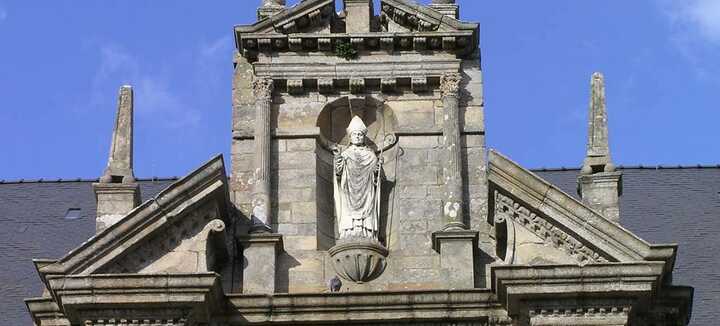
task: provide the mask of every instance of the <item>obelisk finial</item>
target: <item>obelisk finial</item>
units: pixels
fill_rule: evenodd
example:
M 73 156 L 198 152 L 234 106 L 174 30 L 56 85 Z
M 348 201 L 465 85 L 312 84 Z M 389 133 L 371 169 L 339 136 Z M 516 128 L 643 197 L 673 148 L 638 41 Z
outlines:
M 140 190 L 133 173 L 133 91 L 131 86 L 121 86 L 119 93 L 118 105 L 107 167 L 99 182 L 93 184 L 97 203 L 96 210 L 96 233 L 99 233 L 117 222 L 140 203 Z
M 591 82 L 591 95 L 589 111 L 589 122 L 587 151 L 578 180 L 578 191 L 584 204 L 598 212 L 611 221 L 619 223 L 620 219 L 620 211 L 619 198 L 622 194 L 622 174 L 615 171 L 615 167 L 611 161 L 608 137 L 608 122 L 605 96 L 604 79 L 602 73 L 594 73 Z
M 107 167 L 103 175 L 100 180 L 101 183 L 134 183 L 135 181 L 133 170 L 133 91 L 131 86 L 125 85 L 120 88 L 118 102 L 118 106 Z
M 259 20 L 261 20 L 274 15 L 279 12 L 285 9 L 286 4 L 286 0 L 263 0 L 262 5 L 258 8 L 257 12 L 257 16 Z
M 457 19 L 459 18 L 459 6 L 456 2 L 456 0 L 433 0 L 429 6 L 429 7 L 434 9 L 446 16 L 448 16 Z
M 583 164 L 582 170 L 582 174 L 590 174 L 600 172 L 614 172 L 615 168 L 611 160 L 608 136 L 608 123 L 605 93 L 604 78 L 601 73 L 597 72 L 593 74 L 591 82 L 591 96 L 589 110 L 589 122 L 587 148 L 586 157 Z

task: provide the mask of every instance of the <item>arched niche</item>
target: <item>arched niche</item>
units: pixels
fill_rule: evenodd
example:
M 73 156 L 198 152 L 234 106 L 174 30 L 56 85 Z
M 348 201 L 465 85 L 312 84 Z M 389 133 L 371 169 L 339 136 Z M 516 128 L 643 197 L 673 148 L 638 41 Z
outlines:
M 379 238 L 383 242 L 388 243 L 390 225 L 392 221 L 395 177 L 397 164 L 397 158 L 400 152 L 397 143 L 397 137 L 395 133 L 397 122 L 392 110 L 380 99 L 371 96 L 363 97 L 349 97 L 345 96 L 335 100 L 325 105 L 319 114 L 316 126 L 320 129 L 319 146 L 316 152 L 317 162 L 317 207 L 318 249 L 325 250 L 333 247 L 338 236 L 333 198 L 333 181 L 334 175 L 333 164 L 333 151 L 341 151 L 350 144 L 346 129 L 354 116 L 359 116 L 368 128 L 366 143 L 380 155 L 384 158 L 383 173 L 385 180 L 381 185 L 380 232 Z
M 368 128 L 367 140 L 368 145 L 377 151 L 386 150 L 398 142 L 394 132 L 397 124 L 395 117 L 392 111 L 383 101 L 373 97 L 345 97 L 338 99 L 326 105 L 321 111 L 318 117 L 317 126 L 320 130 L 321 146 L 330 151 L 334 150 L 338 145 L 342 147 L 348 145 L 349 141 L 346 129 L 351 120 L 355 116 L 359 116 Z

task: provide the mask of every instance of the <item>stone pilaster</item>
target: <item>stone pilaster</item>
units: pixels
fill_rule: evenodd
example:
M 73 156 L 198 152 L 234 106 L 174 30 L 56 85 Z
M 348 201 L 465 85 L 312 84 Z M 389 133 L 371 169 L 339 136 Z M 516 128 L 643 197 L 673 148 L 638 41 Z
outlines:
M 252 234 L 245 236 L 239 238 L 240 242 L 243 248 L 244 265 L 243 274 L 243 293 L 250 294 L 271 294 L 275 293 L 276 285 L 276 267 L 278 255 L 283 249 L 282 236 L 277 234 L 260 233 L 262 234 Z
M 272 16 L 285 9 L 286 1 L 284 0 L 263 0 L 262 6 L 258 8 L 257 13 L 258 21 Z
M 594 73 L 591 82 L 591 96 L 589 108 L 589 119 L 587 151 L 578 181 L 578 191 L 584 203 L 599 212 L 612 221 L 619 222 L 619 198 L 622 194 L 622 174 L 616 171 L 610 155 L 609 145 L 607 112 L 605 96 L 604 77 L 599 73 Z
M 433 0 L 429 6 L 444 15 L 457 19 L 459 18 L 459 7 L 456 3 L 456 0 Z
M 270 161 L 272 141 L 270 116 L 271 112 L 272 95 L 274 84 L 272 79 L 256 79 L 253 83 L 253 90 L 255 98 L 255 123 L 254 140 L 255 144 L 254 177 L 254 183 L 252 205 L 252 224 L 251 232 L 254 233 L 270 232 L 271 218 L 271 210 L 270 193 L 271 189 L 270 180 Z
M 443 75 L 441 79 L 441 86 L 443 109 L 443 147 L 446 151 L 443 174 L 445 189 L 443 208 L 443 229 L 432 234 L 433 249 L 440 253 L 441 272 L 447 288 L 474 288 L 475 277 L 474 266 L 474 251 L 477 246 L 478 232 L 467 230 L 464 217 L 461 131 L 459 112 L 459 96 L 461 76 L 457 73 Z
M 133 169 L 133 92 L 131 86 L 122 86 L 119 92 L 118 106 L 107 166 L 103 175 L 98 182 L 92 185 L 96 196 L 97 205 L 96 212 L 96 234 L 115 223 L 140 204 L 140 191 L 139 186 L 135 181 Z
M 443 171 L 443 175 L 445 187 L 445 200 L 443 204 L 443 221 L 445 225 L 444 229 L 465 229 L 463 204 L 462 163 L 459 110 L 459 86 L 461 78 L 459 73 L 444 75 L 441 80 L 441 86 L 443 109 L 443 147 L 446 151 L 446 161 Z

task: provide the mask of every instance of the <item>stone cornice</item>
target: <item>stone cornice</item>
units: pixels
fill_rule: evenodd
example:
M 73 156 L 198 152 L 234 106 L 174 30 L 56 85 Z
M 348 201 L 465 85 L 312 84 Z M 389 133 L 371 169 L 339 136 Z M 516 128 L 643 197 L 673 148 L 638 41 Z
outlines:
M 57 303 L 66 317 L 74 324 L 79 324 L 87 320 L 106 319 L 136 319 L 147 311 L 147 307 L 154 307 L 159 315 L 167 313 L 163 318 L 178 320 L 186 318 L 195 322 L 208 322 L 214 314 L 223 310 L 224 296 L 218 275 L 214 273 L 199 273 L 197 274 L 140 274 L 69 276 L 49 276 L 48 281 Z
M 39 268 L 40 276 L 49 275 L 78 274 L 90 274 L 112 261 L 113 258 L 123 254 L 130 246 L 143 241 L 148 233 L 159 228 L 195 205 L 208 198 L 213 198 L 218 201 L 219 212 L 222 218 L 229 223 L 227 180 L 222 156 L 217 156 L 187 176 L 174 183 L 151 199 L 136 208 L 117 223 L 99 233 L 55 263 L 47 264 Z
M 33 320 L 35 325 L 40 326 L 48 325 L 49 324 L 43 321 L 50 321 L 55 325 L 64 325 L 69 326 L 70 324 L 65 317 L 65 316 L 56 302 L 50 297 L 40 297 L 36 298 L 29 298 L 24 300 L 27 308 Z
M 332 58 L 320 57 L 317 62 L 306 64 L 304 69 L 298 71 L 296 63 L 258 62 L 253 65 L 255 75 L 259 78 L 266 78 L 275 80 L 277 85 L 275 89 L 279 92 L 286 92 L 292 94 L 298 94 L 306 92 L 316 92 L 327 94 L 342 92 L 349 92 L 353 94 L 365 93 L 375 91 L 390 94 L 396 93 L 406 90 L 418 93 L 427 93 L 439 88 L 441 75 L 455 74 L 459 71 L 461 62 L 456 59 L 431 59 L 420 61 L 416 58 L 396 58 L 386 61 L 337 61 Z
M 491 282 L 493 291 L 497 294 L 499 300 L 507 309 L 510 316 L 519 316 L 529 313 L 528 306 L 532 301 L 551 300 L 558 300 L 564 298 L 582 298 L 586 300 L 609 297 L 608 295 L 630 299 L 648 299 L 657 293 L 662 281 L 664 262 L 643 262 L 641 263 L 623 263 L 593 264 L 584 266 L 570 265 L 553 265 L 537 266 L 517 265 L 497 266 L 491 267 Z
M 227 296 L 229 302 L 228 313 L 231 325 L 233 320 L 242 320 L 249 323 L 285 323 L 301 320 L 305 323 L 319 322 L 334 323 L 380 320 L 387 322 L 397 321 L 450 320 L 454 319 L 471 320 L 488 320 L 490 325 L 509 325 L 510 321 L 504 310 L 489 290 L 449 290 L 427 291 L 333 293 L 307 294 L 245 295 L 229 294 Z
M 255 58 L 258 52 L 268 53 L 289 52 L 297 52 L 310 53 L 315 52 L 334 53 L 337 43 L 350 43 L 357 51 L 383 51 L 387 52 L 406 51 L 443 51 L 465 56 L 475 52 L 477 46 L 474 31 L 439 31 L 433 32 L 398 33 L 391 32 L 365 33 L 330 33 L 326 34 L 318 33 L 274 34 L 243 34 L 237 36 L 237 48 L 240 54 L 249 58 Z
M 595 249 L 603 252 L 609 255 L 610 261 L 627 262 L 642 260 L 666 262 L 666 272 L 672 271 L 677 246 L 673 244 L 667 245 L 651 245 L 621 226 L 608 220 L 580 202 L 509 159 L 494 151 L 489 152 L 489 179 L 492 186 L 500 189 L 541 213 L 553 225 L 573 234 L 576 238 L 593 245 Z

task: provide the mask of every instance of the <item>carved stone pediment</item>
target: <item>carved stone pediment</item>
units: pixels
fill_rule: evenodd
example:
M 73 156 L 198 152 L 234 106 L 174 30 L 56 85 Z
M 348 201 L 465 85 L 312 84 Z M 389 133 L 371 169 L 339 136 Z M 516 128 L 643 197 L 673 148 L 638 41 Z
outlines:
M 222 157 L 218 156 L 187 176 L 179 180 L 123 217 L 115 224 L 90 239 L 58 261 L 36 264 L 39 273 L 44 280 L 51 276 L 68 275 L 82 275 L 116 273 L 195 273 L 213 271 L 216 264 L 226 258 L 227 254 L 224 237 L 226 224 L 229 220 L 228 206 L 229 196 Z
M 383 0 L 381 3 L 381 15 L 380 17 L 381 25 L 384 31 L 397 32 L 405 31 L 414 32 L 449 31 L 474 30 L 478 29 L 478 25 L 473 23 L 466 23 L 445 15 L 442 13 L 427 6 L 406 1 L 396 0 Z M 401 28 L 405 30 L 397 30 Z
M 329 33 L 336 15 L 335 10 L 335 0 L 306 0 L 290 8 L 283 9 L 282 11 L 274 15 L 249 26 L 236 26 L 236 32 L 243 33 L 253 33 L 266 34 L 279 33 L 283 34 L 324 32 Z
M 614 262 L 622 263 L 644 261 L 664 261 L 665 271 L 671 271 L 674 264 L 677 246 L 673 244 L 652 245 L 587 206 L 519 165 L 496 152 L 491 151 L 489 157 L 489 167 L 490 195 L 494 200 L 492 210 L 497 235 L 499 256 L 504 257 L 507 264 L 531 264 L 534 256 L 539 258 L 551 256 L 557 257 L 548 261 L 538 261 L 538 264 L 559 263 L 572 263 L 581 265 Z M 518 262 L 513 257 L 525 257 Z

